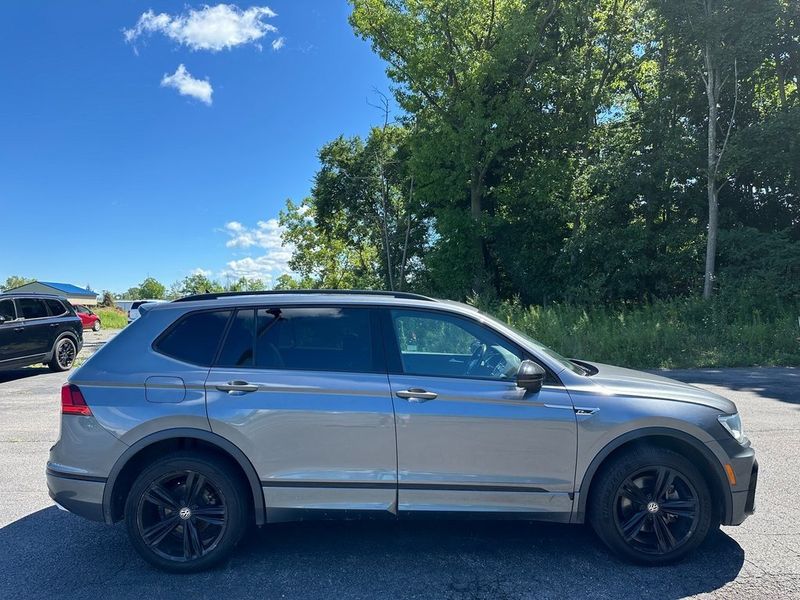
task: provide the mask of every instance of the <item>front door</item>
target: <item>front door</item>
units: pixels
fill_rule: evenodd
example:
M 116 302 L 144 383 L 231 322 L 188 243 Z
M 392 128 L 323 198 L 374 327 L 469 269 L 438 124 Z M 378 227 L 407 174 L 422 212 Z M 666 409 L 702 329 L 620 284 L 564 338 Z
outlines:
M 384 323 L 391 386 L 396 410 L 398 457 L 398 507 L 400 511 L 462 511 L 535 513 L 542 518 L 567 521 L 572 510 L 577 437 L 576 420 L 569 394 L 552 375 L 540 392 L 530 393 L 516 386 L 514 378 L 521 360 L 530 357 L 520 348 L 477 321 L 439 310 L 387 310 Z
M 206 382 L 207 409 L 212 430 L 236 443 L 251 460 L 262 482 L 269 521 L 296 517 L 295 510 L 350 510 L 395 512 L 397 477 L 394 413 L 381 346 L 377 337 L 376 314 L 370 308 L 347 308 L 331 306 L 302 307 L 240 308 L 234 317 L 215 364 Z

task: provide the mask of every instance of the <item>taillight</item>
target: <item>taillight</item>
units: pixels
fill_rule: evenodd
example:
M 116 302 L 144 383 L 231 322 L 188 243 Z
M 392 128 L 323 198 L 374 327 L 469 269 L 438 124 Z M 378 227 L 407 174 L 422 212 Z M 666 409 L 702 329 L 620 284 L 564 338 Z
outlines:
M 61 396 L 62 414 L 91 416 L 92 412 L 86 403 L 84 398 L 80 390 L 76 385 L 70 384 L 64 384 L 61 389 Z

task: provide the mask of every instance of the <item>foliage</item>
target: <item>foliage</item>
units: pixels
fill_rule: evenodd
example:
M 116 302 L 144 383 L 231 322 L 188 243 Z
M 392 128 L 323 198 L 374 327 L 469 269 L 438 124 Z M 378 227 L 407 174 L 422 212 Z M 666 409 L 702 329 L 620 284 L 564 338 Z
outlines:
M 27 284 L 37 280 L 25 277 L 16 275 L 10 275 L 6 280 L 0 287 L 0 291 L 10 290 Z
M 129 289 L 121 295 L 121 299 L 137 300 L 142 299 L 164 299 L 167 292 L 165 286 L 152 277 L 146 277 L 140 284 Z
M 298 204 L 289 201 L 281 220 L 294 251 L 290 265 L 300 278 L 280 285 L 409 289 L 462 300 L 474 292 L 496 300 L 519 298 L 523 304 L 560 302 L 572 305 L 648 303 L 694 296 L 703 289 L 707 254 L 713 258 L 710 282 L 728 299 L 728 291 L 744 285 L 766 303 L 774 293 L 784 302 L 795 303 L 800 224 L 800 4 L 787 0 L 577 0 L 570 3 L 542 0 L 352 0 L 351 26 L 386 61 L 400 113 L 398 125 L 389 125 L 389 116 L 364 139 L 339 137 L 320 149 L 320 167 L 310 196 Z M 718 245 L 708 242 L 718 228 Z
M 229 284 L 225 286 L 225 291 L 235 292 L 258 291 L 266 289 L 265 283 L 261 280 L 256 278 L 248 278 L 243 276 L 238 279 L 229 283 Z
M 210 293 L 223 292 L 224 290 L 223 286 L 218 282 L 209 278 L 205 275 L 201 273 L 196 273 L 188 276 L 182 280 L 173 284 L 170 291 L 169 296 L 173 298 L 190 295 Z
M 563 304 L 540 306 L 524 306 L 517 301 L 505 301 L 494 305 L 478 300 L 477 304 L 511 325 L 566 356 L 637 368 L 673 368 L 793 365 L 800 364 L 800 304 L 786 305 L 772 301 L 766 308 L 759 298 L 754 300 L 748 293 L 722 293 L 709 302 L 696 298 L 681 298 L 638 305 L 626 305 L 585 307 Z
M 115 303 L 113 294 L 107 290 L 103 290 L 101 300 L 98 306 L 105 308 L 115 308 Z
M 113 307 L 108 307 L 100 306 L 93 310 L 99 317 L 101 321 L 101 326 L 106 329 L 119 329 L 124 328 L 127 324 L 127 314 L 119 308 Z

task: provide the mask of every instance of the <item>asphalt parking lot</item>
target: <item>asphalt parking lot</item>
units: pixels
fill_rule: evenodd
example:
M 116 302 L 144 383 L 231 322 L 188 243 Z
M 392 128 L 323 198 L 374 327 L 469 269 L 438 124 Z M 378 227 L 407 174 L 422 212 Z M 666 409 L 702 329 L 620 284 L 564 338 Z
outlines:
M 689 596 L 731 598 L 800 598 L 800 519 L 796 518 L 800 444 L 800 369 L 746 369 L 675 371 L 673 377 L 707 387 L 734 400 L 740 408 L 747 432 L 757 449 L 761 470 L 756 514 L 740 527 L 724 528 L 682 564 L 652 569 L 631 566 L 612 558 L 585 527 L 535 523 L 419 521 L 399 522 L 304 523 L 273 525 L 253 533 L 232 560 L 217 570 L 187 577 L 161 574 L 141 561 L 128 544 L 123 527 L 89 522 L 55 508 L 46 493 L 44 471 L 48 450 L 58 435 L 59 387 L 66 377 L 37 367 L 0 373 L 0 542 L 0 598 L 197 598 L 412 598 L 493 599 L 587 597 L 598 598 L 648 597 L 662 600 Z M 100 344 L 107 334 L 96 337 Z

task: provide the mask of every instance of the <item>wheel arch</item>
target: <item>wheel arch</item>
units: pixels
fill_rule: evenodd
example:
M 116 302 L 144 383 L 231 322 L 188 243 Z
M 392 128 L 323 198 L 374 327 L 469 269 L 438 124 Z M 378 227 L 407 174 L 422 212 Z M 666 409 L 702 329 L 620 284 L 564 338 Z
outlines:
M 80 344 L 77 335 L 72 331 L 68 329 L 58 333 L 54 339 L 52 345 L 47 353 L 43 362 L 48 362 L 53 359 L 58 342 L 65 337 L 70 339 L 74 343 L 76 351 L 76 358 L 79 351 Z
M 191 428 L 176 428 L 162 431 L 146 436 L 129 447 L 115 463 L 107 479 L 103 496 L 103 513 L 105 521 L 110 524 L 122 519 L 125 499 L 136 476 L 140 470 L 136 467 L 143 466 L 166 452 L 188 448 L 201 449 L 215 453 L 230 461 L 233 466 L 237 467 L 251 491 L 253 513 L 256 525 L 263 525 L 265 521 L 265 506 L 263 493 L 258 476 L 251 462 L 239 448 L 226 439 L 209 431 Z
M 693 436 L 679 430 L 662 427 L 649 427 L 626 433 L 609 442 L 593 459 L 582 477 L 572 522 L 583 523 L 586 518 L 588 500 L 591 492 L 591 487 L 602 467 L 616 456 L 644 444 L 674 450 L 692 460 L 707 478 L 714 502 L 718 508 L 720 520 L 725 523 L 729 520 L 732 510 L 732 499 L 730 489 L 722 464 L 708 447 Z

